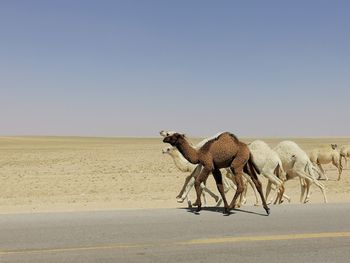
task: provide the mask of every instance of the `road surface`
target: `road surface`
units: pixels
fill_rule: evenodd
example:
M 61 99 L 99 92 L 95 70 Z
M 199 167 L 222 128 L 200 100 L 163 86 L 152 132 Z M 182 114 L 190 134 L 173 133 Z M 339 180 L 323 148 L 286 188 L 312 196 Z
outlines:
M 56 213 L 0 215 L 0 262 L 46 262 L 115 262 L 178 262 L 280 262 L 327 262 L 348 263 L 350 258 L 350 204 L 322 204 L 284 205 L 271 206 L 271 215 L 266 217 L 262 207 L 245 207 L 238 211 L 234 211 L 230 216 L 225 216 L 215 208 L 207 208 L 198 215 L 185 209 L 129 210 L 94 212 Z

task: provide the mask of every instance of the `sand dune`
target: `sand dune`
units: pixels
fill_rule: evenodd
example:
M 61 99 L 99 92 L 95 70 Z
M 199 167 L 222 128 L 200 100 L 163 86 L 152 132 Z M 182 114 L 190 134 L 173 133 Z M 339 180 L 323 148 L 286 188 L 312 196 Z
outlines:
M 161 138 L 149 139 L 121 138 L 92 138 L 70 137 L 0 137 L 0 213 L 57 211 L 98 210 L 128 208 L 132 209 L 141 208 L 182 207 L 186 204 L 177 204 L 175 197 L 183 183 L 185 175 L 177 170 L 170 157 L 162 155 L 161 150 L 166 145 L 161 142 Z M 345 169 L 341 182 L 335 181 L 337 174 L 335 168 L 331 166 L 325 166 L 330 181 L 325 182 L 329 202 L 350 202 L 350 171 Z M 294 140 L 306 151 L 329 143 L 350 144 L 350 138 L 304 138 Z M 297 179 L 286 183 L 286 193 L 292 197 L 292 202 L 299 202 L 300 187 Z M 312 187 L 311 203 L 318 203 L 323 201 L 322 196 L 318 188 Z M 273 146 L 283 139 L 263 139 Z M 211 176 L 208 181 L 208 186 L 215 190 L 214 180 Z M 253 204 L 252 190 L 248 191 L 248 204 Z M 254 139 L 247 138 L 242 140 L 248 142 Z M 233 192 L 227 197 L 231 200 Z M 267 182 L 262 178 L 263 184 Z

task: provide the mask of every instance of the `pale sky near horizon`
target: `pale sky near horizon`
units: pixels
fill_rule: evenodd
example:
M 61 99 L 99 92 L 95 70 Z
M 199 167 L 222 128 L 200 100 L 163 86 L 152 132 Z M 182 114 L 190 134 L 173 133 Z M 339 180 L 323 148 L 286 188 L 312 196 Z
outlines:
M 157 136 L 160 129 L 175 130 L 193 136 L 208 136 L 221 131 L 229 131 L 244 137 L 279 137 L 350 136 L 350 51 L 350 1 L 344 1 L 183 1 L 65 1 L 28 1 L 4 0 L 0 3 L 0 136 L 17 135 L 131 136 Z

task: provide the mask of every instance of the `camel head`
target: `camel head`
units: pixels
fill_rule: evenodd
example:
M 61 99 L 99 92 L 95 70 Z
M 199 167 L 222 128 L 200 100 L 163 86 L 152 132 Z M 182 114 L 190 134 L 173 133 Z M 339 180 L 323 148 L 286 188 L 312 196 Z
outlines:
M 170 154 L 176 149 L 173 147 L 167 147 L 163 149 L 162 148 L 162 153 L 165 154 Z
M 185 135 L 184 134 L 174 133 L 174 134 L 167 136 L 163 139 L 164 144 L 165 143 L 168 143 L 172 145 L 172 146 L 176 146 L 178 142 L 179 139 L 184 139 L 185 137 Z
M 162 137 L 166 137 L 172 135 L 176 133 L 175 131 L 166 131 L 162 130 L 161 132 L 160 130 L 160 134 Z
M 339 146 L 336 144 L 331 144 L 331 148 L 334 150 Z

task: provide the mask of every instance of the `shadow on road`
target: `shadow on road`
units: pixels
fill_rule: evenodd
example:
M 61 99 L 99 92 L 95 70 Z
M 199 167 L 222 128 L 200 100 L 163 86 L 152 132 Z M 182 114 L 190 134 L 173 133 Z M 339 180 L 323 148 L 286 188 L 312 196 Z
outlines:
M 257 212 L 240 209 L 234 209 L 229 212 L 229 214 L 223 214 L 223 208 L 221 207 L 202 207 L 202 210 L 200 211 L 207 211 L 211 212 L 222 213 L 224 217 L 225 216 L 228 216 L 234 214 L 236 214 L 236 212 L 240 212 L 262 216 L 268 216 L 267 214 L 263 213 L 257 213 Z M 190 213 L 197 215 L 201 215 L 199 214 L 201 213 L 196 211 L 196 207 L 189 208 L 182 207 L 177 209 L 180 209 L 185 210 Z

